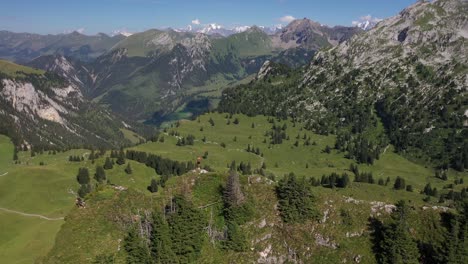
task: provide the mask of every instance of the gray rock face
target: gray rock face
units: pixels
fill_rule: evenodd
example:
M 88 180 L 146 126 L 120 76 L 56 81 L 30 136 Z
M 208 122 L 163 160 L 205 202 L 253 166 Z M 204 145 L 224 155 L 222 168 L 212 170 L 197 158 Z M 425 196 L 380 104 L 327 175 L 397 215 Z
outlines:
M 424 104 L 426 109 L 430 109 L 436 105 L 436 99 L 444 94 L 450 85 L 460 95 L 468 91 L 467 81 L 468 49 L 465 33 L 468 29 L 467 2 L 459 0 L 439 0 L 432 2 L 425 2 L 421 1 L 403 10 L 399 15 L 380 22 L 376 27 L 364 34 L 356 35 L 348 41 L 342 43 L 332 50 L 318 53 L 305 74 L 302 83 L 307 92 L 307 99 L 303 103 L 304 108 L 311 112 L 324 111 L 323 104 L 317 101 L 318 98 L 327 98 L 327 100 L 337 100 L 341 97 L 346 97 L 344 87 L 338 87 L 332 83 L 354 70 L 359 70 L 355 79 L 356 85 L 360 87 L 357 99 L 362 100 L 372 98 L 376 101 L 383 96 L 384 92 L 398 87 L 407 85 L 407 79 L 411 76 L 418 79 L 419 84 L 417 93 L 420 97 L 419 103 Z M 450 76 L 450 82 L 443 84 L 425 79 L 425 72 L 442 76 Z M 409 115 L 412 109 L 408 104 Z

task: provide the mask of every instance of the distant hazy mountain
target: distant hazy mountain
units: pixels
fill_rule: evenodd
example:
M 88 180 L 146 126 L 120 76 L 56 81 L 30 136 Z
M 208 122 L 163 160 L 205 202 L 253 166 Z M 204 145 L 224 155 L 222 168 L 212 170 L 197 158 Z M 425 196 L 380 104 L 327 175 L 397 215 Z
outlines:
M 224 37 L 227 37 L 234 34 L 241 33 L 247 30 L 253 26 L 238 26 L 230 28 L 227 28 L 221 25 L 214 23 L 201 27 L 195 27 L 190 25 L 186 28 L 180 29 L 174 31 L 182 32 L 201 33 L 209 35 L 220 35 Z M 267 35 L 273 35 L 283 28 L 280 26 L 271 27 L 259 26 Z
M 219 94 L 223 88 L 257 72 L 266 60 L 282 63 L 295 67 L 307 64 L 318 49 L 335 46 L 363 30 L 353 27 L 326 27 L 307 19 L 302 19 L 293 22 L 283 29 L 268 29 L 255 26 L 235 28 L 231 30 L 239 33 L 227 33 L 223 27 L 214 24 L 202 29 L 203 33 L 193 29 L 186 31 L 153 29 L 131 35 L 121 40 L 107 52 L 93 61 L 83 62 L 72 56 L 42 56 L 32 61 L 28 65 L 57 73 L 79 87 L 85 95 L 111 107 L 111 109 L 125 116 L 140 120 L 152 119 L 155 112 L 158 116 L 170 114 L 180 107 L 196 100 L 202 100 L 204 107 L 210 107 L 215 98 L 210 93 Z M 273 36 L 265 32 L 269 31 L 276 32 Z
M 371 28 L 375 27 L 378 22 L 371 20 L 366 20 L 364 21 L 360 21 L 362 22 L 355 23 L 355 26 L 362 29 L 367 31 L 368 30 L 373 29 Z
M 18 62 L 27 62 L 39 56 L 43 55 L 60 54 L 76 58 L 84 61 L 88 61 L 98 57 L 111 49 L 116 44 L 126 37 L 122 35 L 111 37 L 102 33 L 92 36 L 84 35 L 77 32 L 73 32 L 69 34 L 48 35 L 44 35 L 25 33 L 17 33 L 6 31 L 0 31 L 0 58 L 6 59 Z

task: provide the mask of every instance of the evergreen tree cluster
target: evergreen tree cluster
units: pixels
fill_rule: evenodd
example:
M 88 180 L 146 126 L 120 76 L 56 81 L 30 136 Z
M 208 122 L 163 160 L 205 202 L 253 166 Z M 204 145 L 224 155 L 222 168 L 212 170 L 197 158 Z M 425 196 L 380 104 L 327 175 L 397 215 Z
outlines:
M 343 132 L 338 134 L 334 148 L 342 152 L 347 152 L 346 157 L 350 159 L 353 159 L 360 163 L 369 164 L 373 164 L 375 160 L 378 160 L 382 151 L 387 144 L 386 140 L 382 139 L 377 143 L 373 142 L 360 134 L 356 135 L 349 132 Z
M 239 165 L 237 167 L 236 165 L 236 161 L 232 161 L 231 163 L 232 164 L 227 167 L 229 167 L 231 171 L 235 171 L 243 173 L 241 174 L 244 175 L 248 175 L 252 174 L 252 167 L 250 161 L 247 163 L 245 163 L 241 161 Z
M 70 155 L 68 160 L 71 162 L 80 162 L 84 160 L 84 159 L 81 155 L 81 157 L 77 155 Z
M 240 231 L 240 226 L 250 220 L 253 214 L 249 204 L 242 190 L 239 175 L 235 170 L 231 170 L 229 174 L 223 194 L 224 210 L 224 216 L 226 223 L 226 236 L 222 244 L 225 249 L 233 250 L 239 252 L 247 250 L 247 240 L 244 233 Z
M 174 176 L 178 176 L 187 173 L 187 172 L 196 168 L 196 166 L 193 162 L 189 161 L 190 162 L 184 162 L 174 161 L 170 159 L 164 158 L 160 156 L 152 154 L 148 154 L 145 152 L 136 151 L 132 150 L 126 150 L 126 157 L 127 159 L 136 161 L 154 169 L 158 175 L 167 176 L 165 177 Z M 163 184 L 163 182 L 160 183 Z
M 377 220 L 371 218 L 371 224 L 374 229 L 373 237 L 374 245 L 374 249 L 376 253 L 376 257 L 379 263 L 398 263 L 419 264 L 419 254 L 417 242 L 414 239 L 410 233 L 410 228 L 408 222 L 409 209 L 405 202 L 401 201 L 396 204 L 397 209 L 392 215 L 392 220 L 389 222 L 384 224 Z
M 343 173 L 342 175 L 340 175 L 334 172 L 329 175 L 323 175 L 320 181 L 319 181 L 312 177 L 310 180 L 310 184 L 313 186 L 322 186 L 328 188 L 336 188 L 334 187 L 341 188 L 346 188 L 350 183 L 350 179 L 347 173 Z
M 373 177 L 373 176 L 372 172 L 360 172 L 358 166 L 354 164 L 352 164 L 350 165 L 350 169 L 354 174 L 355 176 L 354 181 L 357 182 L 361 182 L 365 183 L 374 184 L 376 183 Z
M 436 197 L 438 193 L 437 188 L 432 188 L 431 184 L 429 182 L 424 188 L 422 192 L 424 194 L 430 196 L 432 196 Z
M 255 154 L 261 156 L 263 156 L 263 153 L 261 152 L 259 147 L 254 148 L 256 147 L 250 145 L 249 143 L 246 149 L 247 152 Z
M 396 203 L 396 209 L 391 215 L 390 221 L 383 222 L 374 218 L 370 218 L 370 226 L 373 231 L 372 235 L 373 249 L 378 263 L 397 263 L 450 264 L 468 263 L 468 201 L 464 200 L 457 209 L 457 213 L 451 212 L 431 212 L 421 219 L 422 223 L 418 228 L 420 235 L 415 235 L 414 228 L 409 225 L 409 215 L 411 212 L 409 206 L 403 201 Z
M 287 139 L 286 128 L 287 130 L 287 125 L 285 124 L 282 126 L 276 124 L 272 118 L 273 122 L 273 124 L 270 131 L 265 132 L 265 136 L 269 136 L 270 138 L 270 143 L 274 145 L 283 143 L 284 142 L 282 141 Z
M 164 213 L 154 212 L 149 219 L 141 219 L 141 221 L 130 229 L 124 241 L 124 248 L 127 254 L 127 263 L 134 264 L 163 264 L 196 263 L 200 256 L 205 237 L 205 229 L 207 222 L 204 216 L 198 209 L 194 208 L 192 204 L 180 197 L 175 197 L 171 201 L 165 208 Z M 143 231 L 148 224 L 150 232 Z
M 171 136 L 176 137 L 180 137 L 180 133 L 178 131 L 172 130 L 169 132 L 170 137 Z
M 89 156 L 88 155 L 88 160 L 94 161 L 94 160 L 99 158 L 100 157 L 104 156 L 106 152 L 105 149 L 100 149 L 100 150 L 96 152 L 93 147 L 92 149 L 91 147 L 91 152 Z
M 397 176 L 396 180 L 395 178 L 394 186 L 393 186 L 395 190 L 404 190 L 406 187 L 406 183 L 405 179 L 399 176 Z
M 279 201 L 279 208 L 283 221 L 288 223 L 301 222 L 311 219 L 316 219 L 319 215 L 319 214 L 315 206 L 315 198 L 311 190 L 311 186 L 308 181 L 303 180 L 298 180 L 293 172 L 288 175 L 285 175 L 283 179 L 280 180 L 276 189 L 276 193 Z
M 77 180 L 80 185 L 80 187 L 78 191 L 78 196 L 82 198 L 84 198 L 87 194 L 91 192 L 92 188 L 90 184 L 90 174 L 88 169 L 86 168 L 79 168 L 78 173 L 76 178 Z
M 449 190 L 447 193 L 443 194 L 440 195 L 440 200 L 438 201 L 442 202 L 446 200 L 451 200 L 457 202 L 465 201 L 468 197 L 468 187 L 467 187 L 460 189 L 460 192 L 455 191 L 453 190 Z
M 160 140 L 160 136 L 159 133 L 156 133 L 152 135 L 148 138 L 149 141 L 154 142 L 158 142 Z M 163 137 L 162 135 L 161 137 Z
M 178 146 L 194 145 L 195 136 L 191 135 L 191 134 L 186 137 L 182 137 L 178 138 L 178 140 L 176 144 Z
M 110 158 L 112 159 L 116 159 L 116 163 L 119 165 L 121 165 L 125 164 L 125 154 L 123 150 L 124 149 L 120 149 L 120 151 L 111 151 Z

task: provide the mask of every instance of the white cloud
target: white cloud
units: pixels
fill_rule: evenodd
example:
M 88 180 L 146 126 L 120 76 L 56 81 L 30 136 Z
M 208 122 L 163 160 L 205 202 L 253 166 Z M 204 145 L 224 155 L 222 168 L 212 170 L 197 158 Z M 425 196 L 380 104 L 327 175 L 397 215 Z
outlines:
M 201 23 L 199 19 L 198 18 L 196 19 L 191 21 L 192 24 L 196 25 L 200 25 Z
M 356 26 L 363 22 L 369 21 L 369 22 L 373 23 L 377 23 L 383 20 L 383 19 L 375 17 L 369 14 L 369 15 L 362 16 L 356 21 L 352 21 L 352 25 Z
M 289 23 L 295 20 L 296 18 L 290 15 L 285 15 L 287 16 L 284 16 L 279 19 L 280 21 L 285 23 Z
M 111 32 L 111 36 L 115 36 L 120 34 L 127 37 L 132 35 L 133 33 L 128 31 L 126 28 L 120 28 L 122 29 L 117 29 Z

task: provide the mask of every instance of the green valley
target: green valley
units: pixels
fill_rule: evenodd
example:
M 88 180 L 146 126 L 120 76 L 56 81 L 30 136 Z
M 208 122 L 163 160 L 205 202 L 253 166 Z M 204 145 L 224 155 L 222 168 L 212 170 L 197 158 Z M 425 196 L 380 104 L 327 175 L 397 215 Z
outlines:
M 225 222 L 219 189 L 224 186 L 231 162 L 248 164 L 252 171 L 240 177 L 245 192 L 255 209 L 251 222 L 240 226 L 253 249 L 245 253 L 227 252 L 229 257 L 221 257 L 224 251 L 216 246 L 219 242 L 211 245 L 205 237 L 200 260 L 204 263 L 228 263 L 230 259 L 260 257 L 266 247 L 274 247 L 274 254 L 282 255 L 286 249 L 282 247 L 282 232 L 289 232 L 291 237 L 286 240 L 301 251 L 307 249 L 299 247 L 301 240 L 309 240 L 301 230 L 317 227 L 320 235 L 333 238 L 333 242 L 340 245 L 338 251 L 328 246 L 314 245 L 318 253 L 312 255 L 314 260 L 320 263 L 362 255 L 368 264 L 373 262 L 369 233 L 359 230 L 366 230 L 368 214 L 388 215 L 384 209 L 402 199 L 408 201 L 418 211 L 426 213 L 423 208 L 435 206 L 429 211 L 448 210 L 451 200 L 441 203 L 435 198 L 427 200 L 425 194 L 420 194 L 428 183 L 439 190 L 439 195 L 445 195 L 452 189 L 446 189 L 455 179 L 466 178 L 465 173 L 450 171 L 445 181 L 435 177 L 435 171 L 409 161 L 395 153 L 391 145 L 373 165 L 358 164 L 359 171 L 372 173 L 375 184 L 353 182 L 347 188 L 335 188 L 313 187 L 312 192 L 319 199 L 316 203 L 326 222 L 307 222 L 298 226 L 281 225 L 277 210 L 274 206 L 276 198 L 273 184 L 292 171 L 300 179 L 308 181 L 312 178 L 320 179 L 324 175 L 347 173 L 352 181 L 355 177 L 349 166 L 356 163 L 335 150 L 325 152 L 326 146 L 334 146 L 336 136 L 321 136 L 306 130 L 301 123 L 264 116 L 251 117 L 218 113 L 204 114 L 193 121 L 179 121 L 169 126 L 152 141 L 127 149 L 154 154 L 182 162 L 196 161 L 197 157 L 204 157 L 200 165 L 214 171 L 206 174 L 191 172 L 182 176 L 171 176 L 153 195 L 147 190 L 152 178 L 161 182 L 161 175 L 157 175 L 153 169 L 139 162 L 127 160 L 133 170 L 130 175 L 124 172 L 126 165 L 114 165 L 112 169 L 106 170 L 107 184 L 98 184 L 95 191 L 88 197 L 84 208 L 73 206 L 78 184 L 75 177 L 79 168 L 88 167 L 92 178 L 97 164 L 103 164 L 109 153 L 92 161 L 88 160 L 91 150 L 73 150 L 53 154 L 45 153 L 30 157 L 30 152 L 19 152 L 18 164 L 12 164 L 13 149 L 7 139 L 3 138 L 3 146 L 10 146 L 3 160 L 8 174 L 1 178 L 2 200 L 0 207 L 57 218 L 66 216 L 66 221 L 58 233 L 58 228 L 64 221 L 52 222 L 2 211 L 7 217 L 5 221 L 21 218 L 8 232 L 22 232 L 30 237 L 44 229 L 43 225 L 53 225 L 47 235 L 41 236 L 43 247 L 38 249 L 37 257 L 44 256 L 56 233 L 56 242 L 51 252 L 43 259 L 44 263 L 82 263 L 87 259 L 109 254 L 119 263 L 125 259 L 126 254 L 120 250 L 128 225 L 124 217 L 141 214 L 150 208 L 160 208 L 169 201 L 172 196 L 179 194 L 187 198 L 197 207 L 207 208 L 201 210 L 218 228 L 222 228 Z M 11 259 L 16 259 L 20 251 L 26 249 L 30 238 L 16 235 L 15 239 L 4 241 L 5 245 L 13 245 L 17 250 L 8 250 Z M 281 144 L 272 144 L 268 133 L 273 126 L 284 128 L 286 137 Z M 333 222 L 340 221 L 344 209 L 352 220 L 349 228 L 334 228 Z M 406 184 L 412 186 L 412 191 L 395 190 L 393 185 L 398 176 L 406 179 Z M 37 230 L 24 230 L 21 221 L 37 221 Z M 179 140 L 194 135 L 193 145 L 177 145 Z M 84 161 L 69 162 L 70 155 L 84 157 Z M 391 179 L 387 185 L 379 186 L 377 180 Z M 451 187 L 458 193 L 466 185 L 462 184 Z M 270 224 L 260 229 L 253 227 L 265 221 Z M 346 237 L 353 230 L 359 233 L 355 238 Z M 357 241 L 365 242 L 368 246 L 356 248 Z M 85 247 L 80 251 L 72 250 L 78 247 Z M 114 189 L 122 185 L 125 189 Z M 269 239 L 262 240 L 267 234 Z

